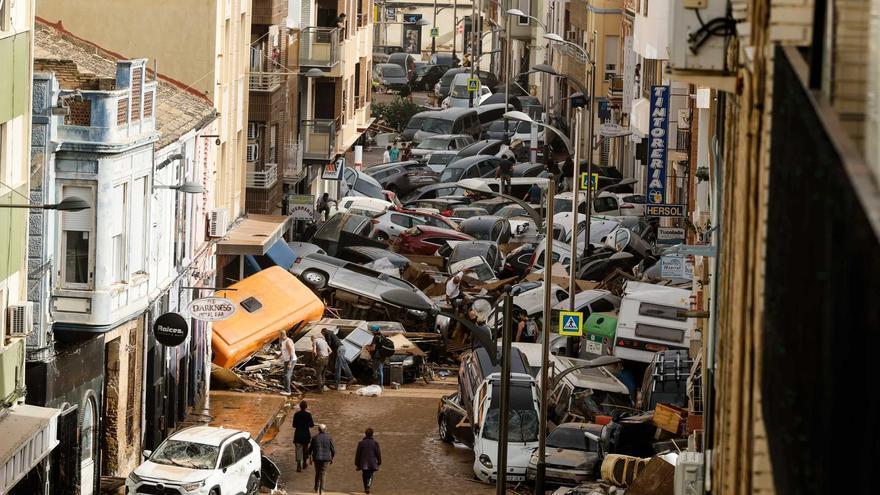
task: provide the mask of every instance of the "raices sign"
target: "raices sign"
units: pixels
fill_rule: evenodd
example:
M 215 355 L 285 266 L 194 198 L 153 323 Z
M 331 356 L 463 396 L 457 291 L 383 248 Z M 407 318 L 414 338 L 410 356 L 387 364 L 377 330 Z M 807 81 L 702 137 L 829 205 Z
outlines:
M 216 297 L 207 297 L 198 299 L 189 303 L 187 310 L 190 316 L 196 320 L 205 321 L 217 321 L 224 320 L 232 316 L 236 310 L 234 303 L 230 300 L 226 298 Z

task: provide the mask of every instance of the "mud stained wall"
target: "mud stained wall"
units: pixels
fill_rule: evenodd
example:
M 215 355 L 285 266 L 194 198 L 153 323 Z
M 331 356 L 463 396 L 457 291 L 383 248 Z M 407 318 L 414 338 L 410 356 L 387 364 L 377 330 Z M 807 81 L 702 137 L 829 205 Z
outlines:
M 105 382 L 103 408 L 103 427 L 101 456 L 102 474 L 106 476 L 125 476 L 138 465 L 141 449 L 141 406 L 143 343 L 143 318 L 124 323 L 110 333 L 115 336 L 108 339 L 105 345 Z

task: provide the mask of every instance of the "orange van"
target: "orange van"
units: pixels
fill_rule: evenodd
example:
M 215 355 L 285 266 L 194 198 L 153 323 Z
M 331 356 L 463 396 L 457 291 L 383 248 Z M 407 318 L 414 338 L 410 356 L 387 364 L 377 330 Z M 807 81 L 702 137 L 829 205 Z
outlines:
M 217 295 L 231 300 L 235 304 L 236 312 L 226 320 L 214 322 L 212 334 L 213 363 L 224 368 L 233 367 L 264 347 L 268 343 L 277 339 L 279 330 L 288 330 L 298 324 L 319 320 L 323 316 L 324 304 L 312 291 L 289 272 L 278 266 L 273 266 L 244 279 L 225 290 L 218 291 Z

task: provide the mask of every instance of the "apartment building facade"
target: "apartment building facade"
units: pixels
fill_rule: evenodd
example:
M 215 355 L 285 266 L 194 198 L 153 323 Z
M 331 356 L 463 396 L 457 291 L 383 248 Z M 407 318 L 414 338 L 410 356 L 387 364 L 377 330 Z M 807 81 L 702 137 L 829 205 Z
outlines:
M 372 3 L 366 0 L 302 0 L 299 11 L 290 14 L 293 31 L 299 39 L 299 69 L 300 75 L 298 100 L 299 124 L 297 146 L 302 150 L 304 186 L 302 191 L 318 196 L 328 191 L 333 198 L 344 192 L 340 182 L 320 179 L 324 166 L 343 156 L 352 148 L 372 122 L 371 111 L 371 78 L 373 35 Z

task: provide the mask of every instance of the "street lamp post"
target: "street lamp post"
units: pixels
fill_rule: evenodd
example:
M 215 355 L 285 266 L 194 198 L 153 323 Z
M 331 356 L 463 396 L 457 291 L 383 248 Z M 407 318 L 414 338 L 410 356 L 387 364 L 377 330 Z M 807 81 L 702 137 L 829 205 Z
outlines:
M 543 303 L 542 346 L 542 361 L 540 381 L 541 391 L 547 390 L 548 384 L 548 376 L 550 340 L 551 316 L 552 309 L 551 302 L 551 280 L 552 272 L 550 268 L 552 261 L 553 224 L 552 219 L 554 212 L 554 205 L 552 200 L 555 195 L 555 176 L 550 173 L 546 199 L 546 210 L 547 220 L 545 226 L 544 279 Z M 549 394 L 542 392 L 541 397 L 539 427 L 539 442 L 535 494 L 544 495 L 544 487 L 546 468 L 546 444 L 549 402 Z
M 432 55 L 436 53 L 436 38 L 433 34 L 433 30 L 436 29 L 437 23 L 436 24 L 438 11 L 437 6 L 437 0 L 434 0 L 433 5 L 432 34 L 431 53 Z M 453 32 L 454 35 L 454 29 Z

